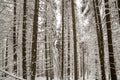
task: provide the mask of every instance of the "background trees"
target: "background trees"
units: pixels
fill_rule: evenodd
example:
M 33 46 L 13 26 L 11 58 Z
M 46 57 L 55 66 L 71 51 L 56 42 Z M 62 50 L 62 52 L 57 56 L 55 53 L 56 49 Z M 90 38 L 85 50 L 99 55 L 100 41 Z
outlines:
M 12 80 L 17 79 L 24 80 L 22 79 L 29 80 L 111 80 L 119 80 L 119 75 L 120 71 L 119 69 L 120 63 L 119 65 L 120 58 L 119 51 L 120 43 L 119 35 L 120 31 L 119 24 L 119 0 L 113 0 L 115 1 L 109 0 L 61 0 L 63 1 L 57 0 L 24 0 L 20 1 L 14 0 L 0 0 L 0 79 L 5 80 Z

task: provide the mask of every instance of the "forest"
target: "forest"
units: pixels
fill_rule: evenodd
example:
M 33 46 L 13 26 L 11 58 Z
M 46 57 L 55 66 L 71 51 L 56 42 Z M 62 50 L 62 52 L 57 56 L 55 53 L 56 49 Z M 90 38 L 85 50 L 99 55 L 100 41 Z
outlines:
M 120 62 L 119 64 L 120 58 L 120 18 L 120 0 L 0 0 L 0 80 L 120 80 Z

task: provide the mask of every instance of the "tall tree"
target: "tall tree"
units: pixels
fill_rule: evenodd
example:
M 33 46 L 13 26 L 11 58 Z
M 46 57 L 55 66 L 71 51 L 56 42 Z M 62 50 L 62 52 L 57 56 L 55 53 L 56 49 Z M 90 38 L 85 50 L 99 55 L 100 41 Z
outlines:
M 1 59 L 2 63 L 2 68 L 6 67 L 3 65 L 5 65 L 4 62 L 5 61 L 4 58 L 5 60 L 4 54 L 5 56 L 4 50 L 4 46 L 3 48 L 4 44 L 4 40 L 0 42 L 2 42 L 2 53 L 1 57 L 2 55 Z M 2 73 L 2 77 L 5 77 L 5 75 L 6 74 Z
M 45 69 L 46 79 L 47 80 L 49 79 L 48 74 L 48 46 L 47 39 L 48 41 L 47 37 L 48 39 L 47 34 L 47 27 L 48 29 L 47 24 L 48 26 L 47 21 L 47 6 L 48 8 L 47 4 L 48 0 L 46 0 L 46 5 L 45 3 L 46 6 L 45 11 L 46 9 L 45 20 L 45 29 L 44 27 L 45 31 L 45 35 L 44 33 L 45 37 L 45 40 L 44 38 L 45 42 L 45 65 L 46 63 L 45 67 L 46 71 Z
M 72 14 L 72 20 L 73 34 L 73 41 L 74 45 L 73 43 L 74 48 L 73 46 L 74 50 L 74 80 L 78 80 L 78 75 L 77 62 L 77 39 L 76 35 L 77 37 L 76 32 L 76 24 L 75 13 L 74 0 L 71 0 L 71 4 Z
M 38 22 L 39 8 L 39 0 L 35 0 L 34 14 L 33 27 L 32 41 L 32 45 L 31 58 L 31 80 L 35 80 L 36 70 L 36 66 L 37 52 L 37 40 L 38 26 Z
M 48 68 L 47 70 L 48 66 L 47 63 L 48 65 L 48 50 L 47 46 L 48 48 L 47 39 L 47 20 L 46 18 L 45 27 L 45 40 L 44 38 L 45 42 L 45 58 L 46 62 L 44 63 L 46 63 L 45 68 L 46 69 L 45 72 L 46 76 L 46 80 L 50 79 L 48 77 Z
M 70 80 L 70 29 L 69 22 L 68 23 L 68 67 L 67 72 L 68 80 Z M 69 21 L 69 17 L 68 16 L 68 21 Z
M 13 53 L 13 59 L 14 63 L 13 70 L 14 74 L 17 74 L 17 59 L 16 46 L 17 46 L 16 39 L 16 11 L 17 13 L 16 9 L 17 5 L 16 0 L 14 0 L 14 14 L 13 27 L 13 51 L 14 55 Z
M 63 80 L 64 76 L 64 0 L 62 0 L 62 50 L 61 63 L 62 67 L 61 65 L 61 80 Z
M 27 0 L 24 0 L 23 5 L 23 24 L 22 37 L 22 60 L 23 58 L 22 62 L 23 76 L 24 79 L 27 79 L 27 73 L 26 60 L 26 34 L 27 26 L 26 28 L 27 24 L 26 25 L 27 18 L 27 14 L 26 16 L 27 10 Z
M 112 34 L 111 25 L 110 12 L 109 7 L 110 9 L 109 4 L 109 0 L 104 0 L 105 8 L 105 16 L 106 14 L 105 19 L 106 17 L 105 21 L 106 20 L 107 34 L 108 44 L 109 58 L 110 70 L 111 76 L 111 80 L 117 80 L 116 70 L 114 56 L 113 47 L 112 38 Z
M 99 55 L 100 60 L 101 72 L 101 76 L 102 74 L 101 78 L 102 80 L 106 80 L 105 70 L 104 61 L 104 47 L 103 34 L 101 20 L 101 18 L 99 14 L 100 14 L 100 11 L 98 5 L 98 0 L 93 0 L 93 4 L 95 17 L 96 28 L 97 36 L 98 43 Z
M 8 37 L 7 35 L 6 42 L 6 48 L 5 61 L 5 71 L 8 71 Z M 7 74 L 5 74 L 5 77 L 7 77 Z
M 84 42 L 80 45 L 82 45 L 82 50 L 83 56 L 82 54 L 83 59 L 82 63 L 83 61 L 83 80 L 85 80 L 85 58 L 84 60 L 85 56 L 85 52 L 84 45 L 85 43 Z
M 118 8 L 119 20 L 119 24 L 120 22 L 120 0 L 117 0 Z

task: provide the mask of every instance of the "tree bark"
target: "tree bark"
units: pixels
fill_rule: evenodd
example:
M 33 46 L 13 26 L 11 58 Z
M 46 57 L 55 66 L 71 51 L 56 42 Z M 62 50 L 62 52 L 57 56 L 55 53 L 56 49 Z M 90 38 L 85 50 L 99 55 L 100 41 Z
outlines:
M 115 65 L 114 54 L 113 49 L 112 36 L 111 24 L 110 20 L 111 22 L 110 18 L 110 14 L 109 11 L 110 13 L 109 8 L 109 0 L 104 0 L 105 6 L 105 13 L 106 17 L 105 15 L 106 21 L 107 32 L 108 44 L 109 58 L 110 70 L 111 76 L 111 80 L 117 80 L 116 70 L 115 67 L 116 69 Z M 107 3 L 107 4 L 106 5 L 106 3 Z
M 34 13 L 33 28 L 32 42 L 32 46 L 31 57 L 31 80 L 35 80 L 36 72 L 36 66 L 37 52 L 37 40 L 38 26 L 38 22 L 39 8 L 39 0 L 35 0 L 35 4 Z
M 5 61 L 5 71 L 8 71 L 8 37 L 7 35 L 6 44 L 6 48 Z M 7 77 L 7 74 L 5 74 L 5 77 Z
M 45 20 L 45 29 L 44 27 L 45 31 L 45 35 L 44 33 L 45 37 L 45 40 L 44 38 L 45 42 L 45 61 L 46 59 L 45 63 L 45 67 L 46 71 L 45 69 L 46 80 L 49 80 L 48 73 L 48 41 L 47 28 L 48 28 L 47 25 L 48 27 L 47 20 L 47 11 L 48 5 L 47 7 L 48 3 L 47 5 L 48 1 L 49 0 L 46 0 L 46 5 L 45 3 L 46 6 L 45 11 L 46 9 Z
M 73 46 L 74 50 L 74 80 L 78 80 L 78 73 L 77 64 L 78 60 L 77 62 L 77 55 L 78 57 L 77 52 L 77 43 L 76 30 L 76 24 L 75 13 L 74 0 L 71 0 L 71 4 L 72 14 L 72 20 L 73 34 L 73 44 L 74 48 Z
M 85 51 L 84 46 L 84 42 L 82 43 L 82 47 L 83 59 L 83 80 L 85 80 L 85 58 L 84 60 L 85 56 Z
M 118 8 L 119 20 L 119 25 L 120 23 L 120 0 L 117 0 Z
M 68 22 L 68 67 L 67 72 L 68 80 L 70 80 L 70 27 Z M 68 20 L 69 22 L 69 17 Z
M 45 64 L 46 64 L 45 67 L 46 71 L 45 69 L 46 79 L 47 80 L 49 79 L 48 74 L 48 68 L 47 70 L 48 66 L 47 63 L 48 65 L 48 50 L 47 45 L 48 47 L 47 40 L 47 30 L 46 32 L 47 28 L 47 20 L 46 18 L 45 27 L 45 61 L 46 59 Z
M 27 0 L 24 0 L 23 7 L 23 24 L 22 37 L 22 60 L 23 58 L 22 62 L 23 76 L 24 79 L 27 79 L 27 73 L 26 60 L 26 34 L 27 26 L 26 28 L 27 24 L 26 22 L 27 20 Z
M 64 0 L 62 0 L 62 50 L 61 63 L 62 67 L 61 65 L 61 80 L 63 80 L 64 76 Z
M 16 0 L 14 0 L 14 15 L 13 28 L 13 59 L 14 63 L 13 70 L 14 74 L 17 74 L 17 59 L 16 46 L 17 46 L 16 39 L 16 12 L 17 14 L 16 9 L 17 5 Z
M 106 75 L 105 75 L 105 67 L 104 64 L 105 62 L 104 62 L 104 40 L 103 40 L 103 31 L 102 32 L 101 17 L 100 17 L 100 11 L 98 6 L 98 0 L 95 0 L 95 1 L 93 0 L 94 12 L 95 13 L 96 31 L 97 32 L 98 48 L 99 48 L 99 58 L 100 58 L 101 74 L 102 75 L 101 78 L 102 80 L 106 80 Z M 96 2 L 95 2 L 96 1 Z

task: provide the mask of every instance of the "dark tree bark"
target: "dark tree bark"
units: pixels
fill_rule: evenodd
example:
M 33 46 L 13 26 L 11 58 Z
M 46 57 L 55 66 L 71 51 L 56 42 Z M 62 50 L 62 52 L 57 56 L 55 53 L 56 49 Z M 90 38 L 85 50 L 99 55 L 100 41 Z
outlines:
M 45 27 L 45 61 L 46 59 L 45 64 L 46 62 L 45 69 L 46 69 L 45 72 L 46 76 L 46 80 L 48 80 L 49 79 L 48 74 L 48 64 L 47 66 L 48 62 L 48 59 L 47 61 L 48 57 L 48 50 L 47 46 L 48 48 L 47 39 L 47 20 L 46 18 Z
M 4 54 L 5 56 L 4 49 L 0 50 L 2 51 L 1 54 L 1 65 L 3 69 L 5 66 L 5 62 L 4 64 L 5 59 Z M 1 75 L 4 79 L 5 76 L 5 73 L 3 71 Z M 2 47 L 4 43 L 4 41 L 0 41 L 2 42 Z
M 84 42 L 81 44 L 82 46 L 83 58 L 83 62 L 82 60 L 83 64 L 83 80 L 85 80 L 85 58 L 84 60 L 85 56 L 85 51 L 84 46 Z
M 5 71 L 8 71 L 8 37 L 7 35 L 6 45 L 6 49 L 5 60 Z M 5 77 L 7 77 L 7 74 L 5 74 Z
M 105 64 L 104 59 L 104 47 L 103 34 L 101 22 L 100 11 L 98 5 L 98 0 L 93 0 L 94 11 L 95 15 L 96 28 L 97 36 L 98 43 L 99 53 L 100 62 L 101 70 L 101 76 L 102 74 L 101 78 L 102 80 L 106 80 L 105 69 L 104 62 Z
M 33 30 L 32 41 L 32 45 L 31 58 L 31 80 L 35 80 L 36 72 L 36 66 L 37 52 L 37 40 L 38 26 L 38 22 L 39 8 L 39 0 L 35 0 L 34 14 L 33 26 Z
M 61 63 L 61 80 L 63 80 L 64 76 L 64 0 L 62 0 L 62 50 Z
M 44 27 L 45 31 L 45 35 L 44 33 L 45 37 L 45 40 L 44 38 L 45 42 L 45 61 L 46 59 L 45 63 L 45 67 L 46 71 L 45 69 L 46 80 L 49 80 L 48 73 L 48 42 L 47 44 L 48 40 L 47 30 L 48 26 L 47 28 L 48 24 L 47 23 L 47 18 L 48 14 L 47 16 L 47 11 L 48 5 L 47 7 L 48 0 L 46 0 L 46 5 L 45 3 L 46 6 L 45 11 L 46 9 L 45 19 L 46 17 L 45 22 L 45 29 Z
M 110 13 L 109 8 L 110 8 L 109 5 L 109 0 L 104 0 L 105 6 L 105 13 L 106 17 L 105 15 L 106 21 L 107 32 L 108 44 L 109 58 L 110 70 L 111 76 L 111 80 L 117 80 L 116 70 L 114 57 L 113 46 L 112 39 L 112 35 L 111 24 L 110 15 L 109 11 Z
M 68 22 L 68 69 L 67 70 L 68 80 L 70 80 L 70 27 Z M 68 20 L 69 22 L 69 17 Z
M 76 24 L 75 13 L 74 0 L 71 0 L 71 4 L 72 14 L 72 20 L 73 34 L 73 44 L 74 48 L 73 46 L 74 50 L 74 80 L 78 80 L 78 69 L 77 68 L 78 64 L 76 63 L 78 63 L 77 58 L 78 54 L 77 56 L 77 43 L 76 30 Z
M 120 0 L 117 0 L 118 8 L 119 20 L 119 24 L 120 22 Z
M 16 0 L 14 0 L 14 15 L 13 28 L 13 59 L 14 63 L 13 70 L 14 74 L 17 74 L 17 56 L 16 49 L 17 45 L 16 40 L 16 6 L 17 8 Z
M 27 10 L 27 0 L 24 0 L 23 7 L 23 24 L 22 37 L 22 60 L 23 58 L 22 62 L 23 76 L 24 79 L 27 79 L 27 73 L 26 60 L 26 34 L 27 26 L 26 28 L 27 24 L 26 22 L 27 20 L 27 14 L 26 16 Z
M 95 80 L 98 80 L 98 68 L 97 67 L 98 63 L 97 59 L 95 59 L 95 63 L 96 69 L 95 76 Z M 97 57 L 97 53 L 95 56 Z
M 46 54 L 48 54 L 47 49 L 47 30 L 46 32 L 47 26 L 47 22 L 45 22 L 45 53 L 46 65 L 46 69 L 45 67 L 46 71 L 45 70 L 46 74 L 46 80 L 50 79 L 48 77 L 48 70 L 47 67 L 48 69 L 47 64 L 48 60 L 46 59 L 48 59 L 48 55 Z

